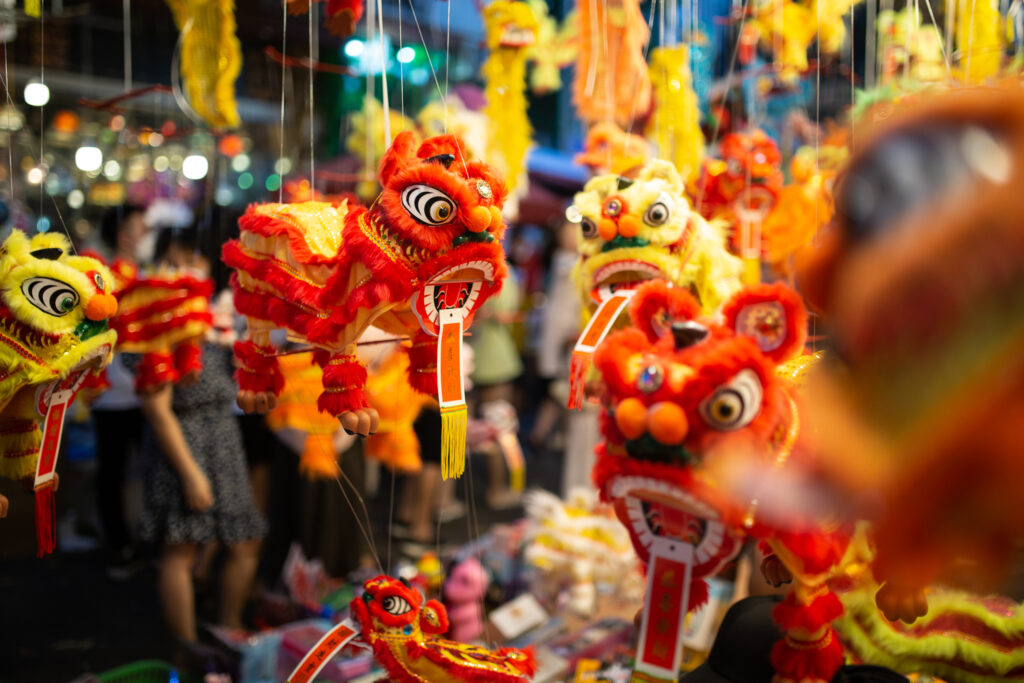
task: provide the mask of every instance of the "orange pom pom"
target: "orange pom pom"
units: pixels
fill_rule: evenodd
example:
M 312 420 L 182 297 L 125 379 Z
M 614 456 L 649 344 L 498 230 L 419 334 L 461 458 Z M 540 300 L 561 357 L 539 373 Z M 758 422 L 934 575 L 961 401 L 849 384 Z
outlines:
M 621 433 L 628 439 L 635 439 L 641 437 L 646 430 L 647 407 L 638 399 L 631 397 L 620 402 L 615 409 L 615 421 Z
M 611 219 L 603 218 L 598 220 L 598 231 L 600 236 L 604 241 L 608 242 L 614 239 L 618 233 L 616 224 Z
M 618 226 L 618 231 L 621 236 L 627 238 L 636 237 L 639 233 L 641 226 L 640 220 L 631 215 L 625 215 L 620 218 Z
M 490 210 L 484 206 L 476 206 L 470 210 L 466 220 L 467 226 L 472 232 L 480 233 L 487 230 L 492 220 L 492 215 Z
M 648 428 L 652 436 L 659 442 L 666 445 L 677 445 L 683 442 L 688 432 L 688 423 L 685 413 L 682 408 L 671 402 L 659 402 L 650 408 L 647 418 Z

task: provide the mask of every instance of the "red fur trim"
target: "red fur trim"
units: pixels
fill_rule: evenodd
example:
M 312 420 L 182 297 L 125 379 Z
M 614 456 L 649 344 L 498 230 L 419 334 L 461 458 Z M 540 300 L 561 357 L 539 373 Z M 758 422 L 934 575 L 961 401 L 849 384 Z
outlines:
M 279 327 L 301 331 L 308 329 L 317 319 L 316 315 L 304 309 L 299 305 L 269 293 L 258 293 L 243 288 L 238 282 L 236 275 L 232 275 L 231 281 L 234 293 L 233 299 L 236 310 L 243 315 L 263 320 L 269 320 Z
M 802 566 L 795 568 L 798 573 L 813 574 L 820 574 L 835 566 L 842 558 L 849 544 L 849 536 L 843 528 L 833 533 L 826 533 L 819 530 L 800 532 L 777 532 L 774 537 L 802 562 Z
M 708 584 L 704 579 L 694 577 L 691 581 L 690 592 L 688 600 L 688 612 L 693 613 L 707 602 L 709 594 Z
M 235 375 L 240 390 L 259 392 L 271 391 L 275 396 L 279 396 L 284 387 L 285 380 L 273 347 L 262 347 L 250 341 L 237 341 L 232 348 L 238 365 Z
M 776 302 L 782 306 L 785 318 L 785 339 L 780 346 L 770 351 L 762 351 L 777 363 L 800 353 L 806 340 L 807 332 L 807 314 L 801 298 L 794 290 L 780 283 L 749 287 L 735 294 L 724 306 L 722 312 L 728 327 L 740 333 L 736 328 L 738 316 L 748 306 L 768 302 Z
M 655 280 L 638 288 L 629 306 L 629 312 L 634 325 L 644 332 L 651 343 L 656 342 L 665 330 L 663 325 L 661 330 L 655 325 L 666 317 L 669 322 L 691 320 L 698 318 L 701 313 L 701 306 L 688 290 L 676 287 L 664 280 Z
M 771 654 L 771 661 L 778 677 L 796 681 L 830 681 L 844 662 L 843 649 L 830 629 L 820 645 L 816 647 L 792 642 L 786 638 L 781 639 L 774 644 Z
M 100 393 L 108 389 L 112 386 L 108 379 L 107 375 L 106 368 L 88 374 L 82 385 L 82 391 Z
M 149 304 L 133 309 L 125 308 L 121 302 L 124 297 L 120 298 L 118 312 L 110 322 L 112 328 L 116 330 L 121 335 L 123 330 L 127 330 L 128 326 L 134 323 L 146 322 L 150 318 L 170 311 L 172 312 L 183 304 L 198 297 L 189 293 L 181 293 L 157 300 Z
M 137 289 L 149 289 L 182 290 L 194 297 L 211 298 L 213 294 L 214 281 L 204 278 L 198 278 L 194 276 L 174 274 L 169 276 L 155 276 L 139 278 L 132 280 L 116 293 L 119 299 Z
M 142 344 L 161 337 L 192 322 L 198 322 L 208 327 L 212 327 L 212 314 L 207 311 L 197 311 L 186 314 L 176 316 L 169 320 L 157 323 L 148 323 L 133 330 L 123 330 L 115 328 L 118 334 L 118 344 L 123 345 L 130 343 L 135 344 Z
M 437 393 L 437 338 L 418 329 L 412 340 L 412 346 L 407 349 L 409 359 L 408 376 L 410 385 L 417 391 L 424 394 L 436 397 Z
M 259 205 L 254 204 L 248 207 L 246 213 L 241 216 L 238 221 L 239 226 L 242 231 L 252 232 L 265 237 L 275 237 L 284 236 L 288 239 L 289 252 L 298 262 L 308 264 L 322 264 L 331 263 L 335 258 L 323 256 L 310 250 L 301 227 L 282 215 L 278 216 L 271 213 L 258 212 Z M 225 248 L 222 253 L 227 263 L 227 247 L 231 245 L 237 248 L 237 240 L 232 240 L 225 244 Z
M 181 377 L 193 372 L 198 373 L 202 371 L 202 351 L 197 341 L 194 340 L 181 343 L 174 349 L 174 359 L 177 372 Z
M 42 332 L 20 322 L 9 309 L 0 301 L 0 334 L 10 334 L 23 344 L 35 347 L 43 347 L 55 345 L 61 340 L 61 335 Z
M 346 412 L 358 410 L 369 407 L 364 390 L 367 375 L 366 368 L 353 356 L 339 355 L 334 356 L 324 367 L 323 382 L 325 390 L 318 399 L 318 406 L 321 412 L 325 412 L 336 416 Z
M 773 609 L 773 618 L 783 631 L 788 631 L 798 628 L 813 632 L 830 623 L 843 614 L 844 608 L 836 595 L 832 592 L 827 590 L 812 600 L 810 604 L 801 604 L 797 602 L 795 593 L 790 592 L 785 599 Z
M 225 264 L 234 269 L 246 272 L 256 280 L 265 283 L 291 301 L 296 301 L 312 308 L 317 308 L 321 288 L 291 275 L 286 264 L 272 258 L 256 259 L 246 254 L 238 242 L 233 240 L 225 244 L 222 249 L 222 258 Z
M 420 616 L 420 626 L 424 633 L 435 635 L 443 634 L 447 632 L 450 626 L 449 620 L 445 606 L 438 601 L 433 599 L 426 602 L 421 609 Z M 432 623 L 429 619 L 425 618 L 428 613 L 428 609 L 437 619 L 437 624 Z
M 415 156 L 414 149 L 417 145 L 417 135 L 411 131 L 404 131 L 395 137 L 381 161 L 379 172 L 380 181 L 384 185 L 388 184 L 399 168 L 415 162 Z
M 178 382 L 179 376 L 175 367 L 173 354 L 168 351 L 144 353 L 136 371 L 135 380 L 135 389 L 139 392 L 145 392 L 155 390 L 168 383 Z

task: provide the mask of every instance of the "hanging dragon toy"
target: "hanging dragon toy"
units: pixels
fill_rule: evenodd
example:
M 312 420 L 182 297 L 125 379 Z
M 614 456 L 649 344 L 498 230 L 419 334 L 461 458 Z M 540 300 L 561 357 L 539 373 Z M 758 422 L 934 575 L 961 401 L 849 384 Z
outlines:
M 500 241 L 505 229 L 500 212 L 507 192 L 502 180 L 486 163 L 465 160 L 460 142 L 453 136 L 434 137 L 419 143 L 412 132 L 403 132 L 395 140 L 382 161 L 379 176 L 383 191 L 370 208 L 318 202 L 255 205 L 240 219 L 241 237 L 224 245 L 223 260 L 237 271 L 232 279 L 236 309 L 249 320 L 247 338 L 235 344 L 239 387 L 238 403 L 245 411 L 264 413 L 273 406 L 284 381 L 268 334 L 275 328 L 284 328 L 294 340 L 307 342 L 318 349 L 317 360 L 324 368 L 319 410 L 338 416 L 344 429 L 366 436 L 376 431 L 379 416 L 365 395 L 366 369 L 354 354 L 360 337 L 370 324 L 397 337 L 411 338 L 409 380 L 417 391 L 438 396 L 443 424 L 443 476 L 460 476 L 464 461 L 466 414 L 460 355 L 462 335 L 479 306 L 499 290 L 507 269 Z

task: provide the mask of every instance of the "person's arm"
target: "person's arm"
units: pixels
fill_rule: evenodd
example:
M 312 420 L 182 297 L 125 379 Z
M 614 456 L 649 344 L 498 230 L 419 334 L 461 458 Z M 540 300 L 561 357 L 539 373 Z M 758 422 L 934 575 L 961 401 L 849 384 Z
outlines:
M 186 501 L 192 509 L 201 512 L 211 508 L 214 502 L 212 490 L 209 480 L 199 467 L 191 453 L 183 435 L 180 424 L 172 409 L 171 402 L 173 388 L 169 384 L 158 390 L 141 396 L 142 410 L 154 431 L 161 450 L 181 479 Z

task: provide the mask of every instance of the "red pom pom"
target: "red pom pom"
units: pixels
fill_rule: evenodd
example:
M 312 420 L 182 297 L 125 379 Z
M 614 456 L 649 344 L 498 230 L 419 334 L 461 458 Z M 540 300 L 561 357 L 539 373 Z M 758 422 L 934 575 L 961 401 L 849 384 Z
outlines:
M 657 341 L 664 329 L 658 329 L 655 324 L 664 316 L 670 321 L 679 321 L 692 320 L 700 316 L 701 310 L 700 305 L 688 290 L 676 287 L 663 280 L 655 280 L 638 288 L 629 307 L 631 317 L 635 326 L 642 330 L 652 343 Z
M 238 366 L 235 377 L 241 391 L 271 392 L 276 396 L 280 395 L 285 382 L 280 366 L 273 347 L 262 347 L 250 341 L 239 341 L 234 344 L 233 349 Z
M 819 643 L 802 643 L 785 637 L 774 644 L 771 654 L 771 660 L 777 676 L 793 681 L 813 680 L 830 681 L 844 662 L 843 650 L 830 628 Z
M 174 351 L 174 356 L 175 368 L 180 378 L 192 373 L 198 374 L 202 369 L 202 351 L 197 341 L 189 341 L 178 345 Z
M 437 338 L 420 330 L 413 336 L 412 345 L 408 350 L 409 360 L 408 376 L 410 385 L 418 392 L 431 396 L 437 396 Z
M 343 355 L 339 354 L 331 358 L 324 367 L 323 378 L 324 391 L 318 399 L 318 406 L 321 411 L 337 416 L 347 412 L 369 407 L 364 390 L 367 374 L 366 369 L 354 355 Z
M 775 621 L 782 629 L 787 631 L 797 628 L 801 628 L 813 632 L 830 623 L 844 613 L 844 608 L 836 595 L 832 591 L 827 591 L 812 600 L 810 604 L 797 604 L 795 593 L 791 593 L 773 609 L 773 617 Z

